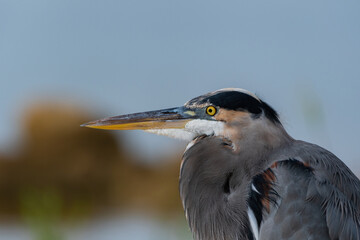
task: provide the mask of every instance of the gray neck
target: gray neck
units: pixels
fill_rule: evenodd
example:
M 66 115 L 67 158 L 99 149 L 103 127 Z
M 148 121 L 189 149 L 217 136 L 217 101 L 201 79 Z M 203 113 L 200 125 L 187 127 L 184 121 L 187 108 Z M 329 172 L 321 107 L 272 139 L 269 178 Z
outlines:
M 182 167 L 180 173 L 180 193 L 187 218 L 195 239 L 200 240 L 213 240 L 254 239 L 250 229 L 248 213 L 248 202 L 252 179 L 256 175 L 260 173 L 264 170 L 267 163 L 267 156 L 281 145 L 293 141 L 280 124 L 273 125 L 264 129 L 261 124 L 249 126 L 241 131 L 241 137 L 232 143 L 238 146 L 238 151 L 234 152 L 231 146 L 225 145 L 223 139 L 216 137 L 211 137 L 199 138 L 193 146 L 185 152 Z
M 247 206 L 246 201 L 248 197 L 249 186 L 251 180 L 248 176 L 244 178 L 245 174 L 242 168 L 237 167 L 237 162 L 231 150 L 227 147 L 223 145 L 221 139 L 214 137 L 207 137 L 200 140 L 185 153 L 182 166 L 180 173 L 180 193 L 187 218 L 195 240 L 219 240 L 242 239 L 253 239 L 245 234 L 249 232 L 249 221 L 247 215 Z M 240 178 L 243 181 L 239 182 Z
M 270 156 L 275 153 L 278 149 L 291 144 L 294 140 L 286 131 L 283 126 L 279 123 L 271 123 L 266 119 L 261 119 L 263 120 L 254 121 L 242 129 L 241 134 L 233 143 L 238 151 L 234 154 L 238 154 L 238 162 L 241 164 L 249 167 L 248 174 L 253 177 L 268 168 L 271 160 Z

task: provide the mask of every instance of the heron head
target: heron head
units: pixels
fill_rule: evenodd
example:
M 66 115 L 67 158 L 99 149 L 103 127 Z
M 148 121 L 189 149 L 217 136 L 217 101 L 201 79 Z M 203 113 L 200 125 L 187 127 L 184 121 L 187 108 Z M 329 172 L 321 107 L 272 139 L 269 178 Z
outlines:
M 231 141 L 235 138 L 241 137 L 244 129 L 249 128 L 256 130 L 256 124 L 260 125 L 264 123 L 275 125 L 281 125 L 276 112 L 268 105 L 252 93 L 242 89 L 234 88 L 227 88 L 208 93 L 190 100 L 180 107 L 117 116 L 103 119 L 87 123 L 81 126 L 93 128 L 116 130 L 128 130 L 137 129 L 190 141 L 195 138 L 202 135 L 210 135 L 222 137 Z

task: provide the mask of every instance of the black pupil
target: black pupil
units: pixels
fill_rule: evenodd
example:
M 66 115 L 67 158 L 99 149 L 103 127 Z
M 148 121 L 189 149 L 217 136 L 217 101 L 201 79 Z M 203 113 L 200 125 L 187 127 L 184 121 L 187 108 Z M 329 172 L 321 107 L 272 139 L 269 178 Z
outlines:
M 208 109 L 209 113 L 212 113 L 214 111 L 212 110 L 214 109 L 210 108 Z

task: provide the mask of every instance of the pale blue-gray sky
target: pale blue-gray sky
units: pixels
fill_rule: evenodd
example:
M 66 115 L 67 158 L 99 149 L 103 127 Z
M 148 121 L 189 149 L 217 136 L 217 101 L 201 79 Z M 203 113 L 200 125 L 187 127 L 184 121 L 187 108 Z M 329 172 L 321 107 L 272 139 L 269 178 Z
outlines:
M 0 79 L 1 83 L 0 100 L 0 150 L 4 148 L 15 139 L 21 110 L 35 99 L 63 99 L 68 102 L 82 102 L 83 106 L 99 111 L 105 116 L 181 105 L 189 99 L 203 93 L 225 87 L 241 87 L 255 92 L 279 111 L 289 132 L 296 138 L 314 142 L 330 149 L 352 167 L 360 168 L 358 138 L 360 131 L 358 106 L 360 102 L 360 2 L 354 0 L 344 1 L 326 0 L 318 1 L 302 0 L 260 1 L 170 0 L 106 1 L 72 0 L 50 1 L 40 0 L 22 1 L 0 0 Z M 162 151 L 158 145 L 166 146 L 169 152 L 179 146 L 173 141 L 169 141 L 165 138 L 144 133 L 131 133 L 131 145 L 136 145 L 146 154 Z M 318 100 L 315 105 L 322 105 L 325 121 L 312 127 L 304 117 L 303 105 L 311 106 L 313 98 Z

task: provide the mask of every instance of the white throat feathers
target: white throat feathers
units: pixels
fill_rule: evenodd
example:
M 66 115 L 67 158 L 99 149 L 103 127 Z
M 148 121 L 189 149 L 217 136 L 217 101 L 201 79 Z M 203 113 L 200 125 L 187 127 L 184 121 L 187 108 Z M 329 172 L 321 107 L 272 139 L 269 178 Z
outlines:
M 221 135 L 224 131 L 225 124 L 223 122 L 207 120 L 197 119 L 189 121 L 185 126 L 184 129 L 154 129 L 144 130 L 147 132 L 153 133 L 155 134 L 162 135 L 174 138 L 181 140 L 190 141 L 194 139 L 195 137 L 203 135 L 208 135 L 221 136 Z

